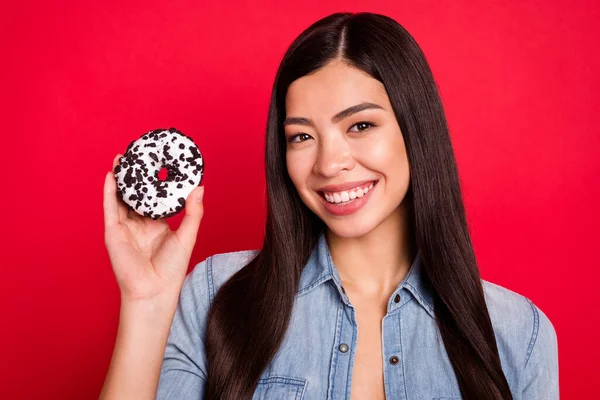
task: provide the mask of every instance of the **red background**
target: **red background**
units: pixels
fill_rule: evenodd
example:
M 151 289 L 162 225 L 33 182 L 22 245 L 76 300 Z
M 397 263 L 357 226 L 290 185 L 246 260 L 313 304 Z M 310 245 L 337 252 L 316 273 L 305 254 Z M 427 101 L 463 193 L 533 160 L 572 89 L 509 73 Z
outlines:
M 530 297 L 549 317 L 558 331 L 561 399 L 596 398 L 599 350 L 598 250 L 600 146 L 599 58 L 598 54 L 600 7 L 593 1 L 537 1 L 478 2 L 454 1 L 331 1 L 242 3 L 177 1 L 101 2 L 24 2 L 2 8 L 2 63 L 3 183 L 2 187 L 3 255 L 0 285 L 2 362 L 0 398 L 91 399 L 98 397 L 111 357 L 118 322 L 119 294 L 103 242 L 102 186 L 114 156 L 143 133 L 154 128 L 174 126 L 195 139 L 205 158 L 205 215 L 190 266 L 216 253 L 260 247 L 265 215 L 264 136 L 270 90 L 281 57 L 294 37 L 316 20 L 335 11 L 371 11 L 389 15 L 405 26 L 423 47 L 440 87 L 456 152 L 474 244 L 484 278 Z M 169 221 L 174 229 L 182 219 L 180 214 Z

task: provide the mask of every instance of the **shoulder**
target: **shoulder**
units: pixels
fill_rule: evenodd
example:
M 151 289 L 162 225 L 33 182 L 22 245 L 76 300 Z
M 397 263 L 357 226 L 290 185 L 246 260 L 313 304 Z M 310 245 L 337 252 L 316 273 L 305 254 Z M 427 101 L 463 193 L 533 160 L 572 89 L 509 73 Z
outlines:
M 238 271 L 248 264 L 259 252 L 259 250 L 241 250 L 223 253 L 218 253 L 208 257 L 195 265 L 191 272 L 186 277 L 181 291 L 180 300 L 183 303 L 187 303 L 191 299 L 197 299 L 192 304 L 197 310 L 199 305 L 199 301 L 203 300 L 208 306 L 212 301 L 216 293 L 221 286 Z
M 207 322 L 207 315 L 215 294 L 221 285 L 225 282 L 237 271 L 244 267 L 259 251 L 245 250 L 233 252 L 216 254 L 209 257 L 196 264 L 190 273 L 186 276 L 180 292 L 178 304 L 169 335 L 169 343 L 176 353 L 184 350 L 191 360 L 194 353 L 199 361 L 204 359 L 202 348 Z M 199 366 L 204 362 L 198 361 Z
M 234 252 L 215 254 L 196 264 L 192 270 L 185 278 L 180 292 L 179 299 L 166 344 L 157 393 L 157 399 L 189 398 L 190 393 L 202 397 L 203 389 L 203 383 L 206 379 L 208 370 L 205 343 L 205 335 L 207 323 L 207 316 L 210 306 L 219 287 L 231 277 L 234 273 L 242 268 L 257 254 L 259 250 L 246 250 Z
M 541 353 L 550 357 L 554 356 L 556 352 L 556 332 L 554 326 L 546 314 L 531 300 L 523 295 L 497 284 L 482 279 L 482 283 L 486 302 L 496 337 L 499 352 L 504 363 L 509 364 L 518 370 L 523 371 L 534 354 Z

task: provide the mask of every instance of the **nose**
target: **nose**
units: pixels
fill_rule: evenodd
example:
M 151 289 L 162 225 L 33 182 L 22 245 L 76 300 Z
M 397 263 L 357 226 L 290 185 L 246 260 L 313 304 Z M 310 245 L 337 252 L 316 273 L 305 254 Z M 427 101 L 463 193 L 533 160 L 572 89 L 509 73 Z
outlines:
M 353 167 L 354 161 L 349 144 L 341 136 L 341 138 L 336 135 L 324 135 L 318 147 L 318 154 L 313 169 L 315 173 L 327 177 L 331 177 L 335 176 L 344 169 L 349 170 Z

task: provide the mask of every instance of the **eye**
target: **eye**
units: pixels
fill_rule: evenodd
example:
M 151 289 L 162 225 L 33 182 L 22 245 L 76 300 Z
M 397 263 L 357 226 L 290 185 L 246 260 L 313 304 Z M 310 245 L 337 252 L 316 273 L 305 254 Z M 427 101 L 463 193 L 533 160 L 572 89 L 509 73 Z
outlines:
M 375 124 L 367 121 L 362 121 L 353 125 L 351 128 L 356 127 L 361 127 L 364 129 L 358 129 L 358 133 L 359 132 L 367 131 L 369 129 L 376 126 Z M 357 132 L 357 131 L 355 131 L 353 132 Z
M 293 142 L 297 143 L 305 141 L 303 140 L 295 140 L 296 138 L 301 137 L 306 137 L 310 138 L 310 135 L 309 135 L 305 133 L 299 133 L 301 134 L 296 134 L 289 137 L 288 142 L 289 143 L 293 143 Z

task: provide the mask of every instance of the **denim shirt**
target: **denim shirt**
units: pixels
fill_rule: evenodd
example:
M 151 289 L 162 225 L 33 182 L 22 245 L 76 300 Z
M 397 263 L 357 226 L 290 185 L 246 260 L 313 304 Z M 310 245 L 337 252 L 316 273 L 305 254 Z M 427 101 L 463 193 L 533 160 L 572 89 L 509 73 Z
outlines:
M 280 347 L 261 377 L 253 396 L 253 400 L 282 399 L 308 400 L 349 399 L 358 332 L 355 311 L 341 284 L 340 276 L 332 261 L 325 235 L 322 233 L 302 274 L 288 330 Z M 460 389 L 436 324 L 431 293 L 422 278 L 421 256 L 418 252 L 408 272 L 389 299 L 386 314 L 382 321 L 382 344 L 385 398 L 414 400 L 429 399 L 461 399 Z M 555 329 L 546 315 L 528 298 L 495 284 L 482 280 L 486 302 L 495 334 L 503 371 L 515 400 L 550 400 L 559 399 L 557 339 Z M 204 395 L 207 367 L 204 337 L 208 309 L 220 286 L 257 254 L 259 250 L 246 250 L 214 255 L 197 264 L 185 279 L 165 350 L 157 392 L 157 400 L 172 400 L 202 399 Z

